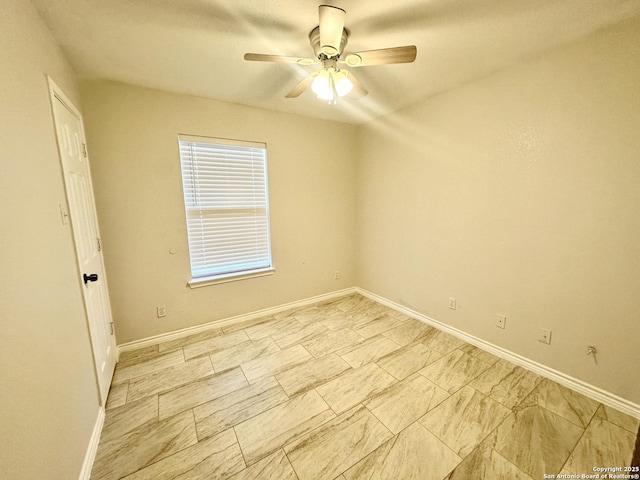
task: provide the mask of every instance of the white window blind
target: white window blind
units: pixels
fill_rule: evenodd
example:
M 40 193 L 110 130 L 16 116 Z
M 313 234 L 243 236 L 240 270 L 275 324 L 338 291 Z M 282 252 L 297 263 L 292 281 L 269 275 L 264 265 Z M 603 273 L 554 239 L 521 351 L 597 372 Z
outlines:
M 224 278 L 272 269 L 269 224 L 269 210 L 266 162 L 267 163 L 266 144 L 211 138 L 180 135 L 179 144 L 192 276 L 194 280 Z

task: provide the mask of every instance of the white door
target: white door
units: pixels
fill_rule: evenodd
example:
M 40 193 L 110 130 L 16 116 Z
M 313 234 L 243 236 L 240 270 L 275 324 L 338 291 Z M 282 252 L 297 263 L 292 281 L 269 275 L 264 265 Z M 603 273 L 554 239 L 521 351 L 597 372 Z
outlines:
M 102 404 L 105 404 L 117 358 L 112 318 L 101 250 L 92 185 L 81 117 L 77 110 L 55 84 L 49 78 L 52 105 L 60 158 L 63 172 L 80 278 L 83 290 L 84 300 L 90 333 L 97 378 Z

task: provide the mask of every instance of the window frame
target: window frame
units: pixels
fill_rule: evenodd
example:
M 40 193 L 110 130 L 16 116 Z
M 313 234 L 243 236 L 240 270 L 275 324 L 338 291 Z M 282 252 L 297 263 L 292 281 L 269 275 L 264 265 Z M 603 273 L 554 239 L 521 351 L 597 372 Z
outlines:
M 267 147 L 267 143 L 185 134 L 178 134 L 179 156 L 186 229 L 189 252 L 189 262 L 191 277 L 187 285 L 194 288 L 275 274 L 271 244 L 270 210 Z M 242 263 L 231 264 L 225 272 L 195 275 L 194 260 L 202 265 L 203 257 L 206 261 L 207 254 L 194 255 L 194 248 L 197 243 L 209 245 L 212 250 L 216 248 L 215 241 L 207 240 L 204 231 L 207 227 L 215 229 L 215 220 L 203 227 L 203 219 L 208 216 L 215 216 L 217 212 L 227 212 L 228 218 L 235 218 L 228 212 L 234 210 L 255 210 L 252 218 L 256 233 L 261 233 L 264 240 L 256 243 L 255 253 L 260 259 L 261 265 L 253 268 L 242 267 Z M 209 195 L 201 193 L 207 181 L 224 182 L 234 166 L 228 167 L 234 162 L 229 162 L 214 174 L 207 173 L 207 178 L 201 182 L 197 182 L 193 177 L 203 176 L 200 169 L 196 172 L 198 161 L 203 168 L 203 158 L 192 154 L 183 159 L 183 148 L 196 148 L 194 144 L 204 144 L 212 146 L 211 153 L 226 161 L 230 158 L 225 156 L 225 150 L 240 149 L 242 158 L 236 161 L 235 167 L 239 165 L 246 169 L 247 159 L 251 157 L 251 174 L 244 173 L 242 179 L 250 179 L 252 187 L 258 186 L 257 191 L 248 197 L 240 192 L 235 200 L 239 203 L 229 203 L 229 196 L 222 193 Z M 255 149 L 264 151 L 257 162 L 252 159 Z M 237 230 L 233 241 L 239 241 L 238 247 L 242 246 L 242 237 Z M 200 230 L 199 234 L 195 234 L 193 223 L 199 218 Z M 224 268 L 212 261 L 209 269 Z M 195 207 L 201 200 L 205 200 L 210 205 Z M 263 182 L 253 179 L 255 173 L 263 178 Z M 207 167 L 210 172 L 214 162 L 210 161 Z M 248 208 L 246 202 L 250 196 L 251 202 Z M 233 233 L 232 229 L 227 225 L 222 226 L 228 228 Z M 254 213 L 262 209 L 264 213 Z M 220 220 L 224 224 L 229 220 Z M 190 170 L 186 173 L 185 165 Z M 258 223 L 265 223 L 256 228 Z M 256 168 L 260 163 L 262 168 Z M 220 206 L 213 206 L 216 202 Z

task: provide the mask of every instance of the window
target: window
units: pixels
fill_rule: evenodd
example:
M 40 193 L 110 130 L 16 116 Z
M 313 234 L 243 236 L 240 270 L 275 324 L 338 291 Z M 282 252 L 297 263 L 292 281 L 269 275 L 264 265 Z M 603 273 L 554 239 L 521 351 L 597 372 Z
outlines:
M 271 258 L 267 177 L 266 144 L 223 139 L 179 135 L 179 144 L 192 279 L 189 284 L 193 287 L 254 276 L 271 274 L 274 270 Z

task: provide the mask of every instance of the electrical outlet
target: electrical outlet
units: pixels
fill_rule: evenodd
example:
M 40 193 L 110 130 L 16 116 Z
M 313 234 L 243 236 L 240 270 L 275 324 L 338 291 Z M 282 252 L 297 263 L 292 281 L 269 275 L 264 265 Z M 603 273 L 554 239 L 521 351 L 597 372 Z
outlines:
M 334 279 L 337 280 L 340 278 L 340 271 L 338 270 L 337 269 L 334 273 Z
M 507 328 L 506 327 L 506 315 L 496 314 L 496 321 L 495 323 L 496 327 L 503 329 Z
M 539 342 L 551 345 L 551 338 L 552 330 L 543 328 L 540 330 L 540 334 L 538 340 Z
M 157 306 L 157 316 L 158 318 L 165 317 L 167 314 L 166 310 L 166 306 L 162 305 L 161 306 Z
M 450 297 L 449 299 L 448 308 L 454 310 L 456 309 L 456 300 L 454 297 Z

